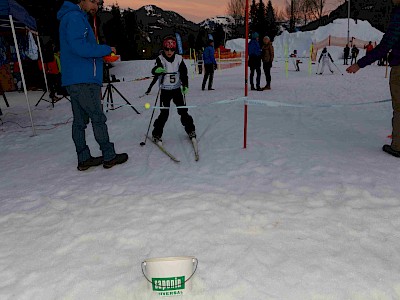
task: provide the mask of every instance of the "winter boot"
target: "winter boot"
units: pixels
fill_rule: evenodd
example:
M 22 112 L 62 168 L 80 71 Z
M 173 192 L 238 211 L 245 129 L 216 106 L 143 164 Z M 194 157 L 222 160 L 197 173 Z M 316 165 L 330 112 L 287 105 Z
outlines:
M 195 138 L 193 139 L 196 139 L 196 133 L 197 132 L 193 131 L 189 133 L 188 134 L 189 138 L 191 139 Z
M 268 82 L 264 88 L 264 90 L 271 90 L 270 82 L 269 84 Z
M 386 144 L 386 146 L 385 144 L 382 148 L 382 150 L 385 152 L 392 155 L 392 156 L 399 157 L 400 157 L 400 151 L 398 151 L 394 150 L 391 146 Z
M 109 161 L 104 161 L 103 163 L 103 167 L 107 169 L 111 168 L 116 165 L 124 163 L 128 160 L 128 156 L 126 153 L 122 153 L 120 154 L 116 154 L 115 158 Z
M 162 141 L 161 137 L 155 136 L 153 135 L 152 139 L 154 143 L 160 146 L 162 146 Z
M 90 158 L 83 162 L 78 163 L 77 169 L 80 171 L 84 171 L 90 168 L 91 167 L 98 166 L 102 164 L 103 162 L 103 156 L 97 157 L 93 157 L 91 156 Z

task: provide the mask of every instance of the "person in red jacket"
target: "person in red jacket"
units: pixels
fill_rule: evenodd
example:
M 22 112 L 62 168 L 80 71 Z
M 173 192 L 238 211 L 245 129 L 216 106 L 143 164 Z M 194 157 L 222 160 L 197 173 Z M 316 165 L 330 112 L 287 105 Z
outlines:
M 366 55 L 371 51 L 374 49 L 374 48 L 371 41 L 368 41 L 370 42 L 366 45 L 364 45 L 364 49 L 366 49 Z

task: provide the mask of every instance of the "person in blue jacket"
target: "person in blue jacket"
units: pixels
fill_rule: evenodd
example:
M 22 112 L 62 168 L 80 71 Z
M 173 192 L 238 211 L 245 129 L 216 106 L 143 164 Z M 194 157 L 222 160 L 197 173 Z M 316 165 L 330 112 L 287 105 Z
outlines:
M 88 13 L 94 16 L 97 12 L 100 0 L 70 0 L 64 2 L 57 14 L 60 25 L 59 29 L 60 37 L 62 77 L 62 86 L 65 86 L 70 95 L 73 115 L 72 136 L 75 146 L 78 159 L 77 170 L 82 171 L 103 164 L 103 168 L 109 168 L 127 161 L 128 157 L 127 153 L 116 154 L 114 144 L 110 142 L 106 122 L 106 118 L 101 107 L 101 88 L 103 80 L 103 57 L 115 52 L 115 48 L 105 45 L 98 44 L 91 26 L 88 20 Z M 86 143 L 85 131 L 90 118 L 95 138 L 99 145 L 103 155 L 98 157 L 92 157 L 90 150 Z
M 212 40 L 208 40 L 208 45 L 205 49 L 203 53 L 203 57 L 204 67 L 205 71 L 202 84 L 202 90 L 205 90 L 206 82 L 207 84 L 207 79 L 209 78 L 208 86 L 208 90 L 214 90 L 212 87 L 213 83 L 214 71 L 217 67 L 217 64 L 215 58 L 214 41 Z
M 253 32 L 251 40 L 248 45 L 248 53 L 249 57 L 248 64 L 250 68 L 250 80 L 251 90 L 256 90 L 260 91 L 264 90 L 260 87 L 261 73 L 261 48 L 259 42 L 259 35 L 257 32 Z M 254 75 L 256 72 L 256 88 L 254 85 Z
M 392 0 L 394 5 L 391 14 L 389 25 L 380 43 L 357 62 L 346 69 L 347 73 L 357 73 L 359 70 L 386 56 L 390 51 L 389 59 L 389 63 L 391 67 L 390 79 L 389 83 L 392 100 L 393 115 L 392 120 L 392 140 L 391 145 L 383 145 L 382 150 L 396 157 L 400 157 L 400 0 Z

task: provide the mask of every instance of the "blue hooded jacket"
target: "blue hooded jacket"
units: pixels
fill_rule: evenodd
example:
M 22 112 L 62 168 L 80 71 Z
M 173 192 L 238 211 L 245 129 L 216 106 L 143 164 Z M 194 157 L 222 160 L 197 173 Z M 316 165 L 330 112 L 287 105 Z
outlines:
M 203 53 L 203 58 L 204 64 L 212 64 L 216 65 L 217 64 L 215 58 L 215 53 L 214 46 L 212 45 L 210 45 L 206 47 Z
M 394 6 L 392 10 L 391 17 L 388 28 L 381 41 L 378 45 L 365 56 L 357 61 L 357 63 L 361 69 L 362 68 L 373 63 L 373 62 L 386 56 L 389 51 L 392 50 L 390 56 L 389 62 L 390 66 L 396 66 L 400 65 L 400 6 Z
M 82 83 L 94 83 L 102 86 L 103 68 L 103 62 L 102 57 L 111 54 L 111 47 L 106 45 L 98 45 L 94 33 L 88 21 L 88 16 L 86 12 L 81 10 L 79 6 L 66 0 L 57 14 L 57 17 L 60 22 L 59 32 L 60 34 L 60 58 L 62 70 L 62 85 L 65 86 Z

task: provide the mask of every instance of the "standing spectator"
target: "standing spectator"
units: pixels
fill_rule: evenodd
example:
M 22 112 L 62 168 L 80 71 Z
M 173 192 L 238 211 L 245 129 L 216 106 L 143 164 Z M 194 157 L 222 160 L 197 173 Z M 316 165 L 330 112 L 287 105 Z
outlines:
M 158 117 L 153 124 L 154 128 L 152 132 L 153 141 L 158 144 L 162 145 L 162 137 L 164 128 L 169 116 L 169 110 L 171 99 L 177 107 L 184 106 L 186 105 L 184 96 L 188 91 L 188 71 L 181 55 L 175 53 L 177 45 L 175 37 L 166 37 L 163 41 L 163 53 L 156 58 L 156 64 L 152 70 L 152 74 L 161 76 L 161 80 L 160 105 L 168 109 L 161 109 Z M 177 111 L 181 118 L 181 122 L 190 139 L 196 139 L 196 134 L 193 119 L 188 113 L 188 108 L 178 108 Z
M 114 144 L 109 141 L 108 129 L 106 123 L 107 119 L 101 108 L 101 89 L 103 78 L 103 62 L 102 57 L 115 52 L 115 48 L 105 45 L 98 44 L 91 26 L 88 21 L 88 13 L 94 16 L 97 12 L 100 0 L 71 0 L 64 2 L 57 14 L 60 25 L 59 29 L 60 35 L 62 78 L 62 85 L 66 87 L 70 95 L 73 115 L 72 137 L 75 144 L 78 161 L 77 170 L 82 171 L 103 164 L 103 168 L 109 168 L 127 161 L 129 156 L 125 153 L 115 154 Z M 85 131 L 90 118 L 95 138 L 101 149 L 103 156 L 97 157 L 92 157 L 89 148 L 86 143 Z
M 354 45 L 353 44 L 351 51 L 351 63 L 352 65 L 354 60 L 354 63 L 357 63 L 357 58 L 359 51 L 359 49 Z
M 322 75 L 325 68 L 325 65 L 328 65 L 328 67 L 331 73 L 333 74 L 335 72 L 331 69 L 331 65 L 330 62 L 334 62 L 329 52 L 328 52 L 326 47 L 325 47 L 322 52 L 318 61 L 318 63 L 320 63 L 322 59 L 322 64 L 319 75 Z
M 343 51 L 344 55 L 344 65 L 348 65 L 348 60 L 350 53 L 350 47 L 348 45 L 347 43 Z
M 256 32 L 254 32 L 248 46 L 248 53 L 249 57 L 248 64 L 250 68 L 250 78 L 251 90 L 263 91 L 262 90 L 260 86 L 261 74 L 261 50 L 259 42 L 259 34 Z M 256 88 L 254 85 L 254 74 L 256 71 Z
M 202 85 L 202 90 L 205 90 L 205 88 L 208 78 L 208 90 L 214 90 L 212 87 L 213 83 L 214 71 L 217 67 L 217 64 L 215 59 L 215 55 L 214 44 L 213 40 L 208 40 L 208 45 L 205 49 L 203 53 L 203 57 L 205 73 L 204 74 Z
M 366 55 L 370 53 L 368 52 L 371 52 L 374 48 L 371 41 L 368 41 L 370 42 L 366 45 L 364 45 L 364 49 L 366 49 Z
M 379 59 L 386 56 L 392 49 L 389 61 L 391 67 L 390 79 L 389 83 L 392 100 L 393 115 L 392 120 L 392 140 L 391 145 L 384 145 L 382 150 L 396 157 L 400 157 L 400 28 L 398 25 L 400 21 L 400 0 L 392 0 L 394 6 L 392 10 L 390 21 L 387 30 L 382 38 L 381 42 L 365 56 L 360 59 L 357 63 L 353 64 L 345 70 L 349 73 L 355 73 Z
M 265 36 L 263 39 L 262 53 L 261 58 L 262 56 L 263 68 L 266 80 L 266 85 L 263 90 L 270 90 L 271 88 L 271 73 L 272 63 L 274 59 L 274 49 L 269 37 Z

